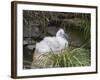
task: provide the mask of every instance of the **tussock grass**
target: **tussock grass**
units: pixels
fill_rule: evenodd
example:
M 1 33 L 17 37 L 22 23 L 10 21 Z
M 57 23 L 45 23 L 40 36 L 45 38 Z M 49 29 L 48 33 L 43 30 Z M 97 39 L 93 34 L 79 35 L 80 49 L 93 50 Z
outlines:
M 43 57 L 38 58 L 38 62 L 37 67 L 42 68 L 50 68 L 54 67 L 52 68 L 57 67 L 71 67 L 86 66 L 90 66 L 91 64 L 91 60 L 90 62 L 91 58 L 90 55 L 90 51 L 83 48 L 70 48 L 72 47 L 65 49 L 59 52 L 52 52 L 54 51 L 49 52 L 46 56 L 45 54 L 45 57 L 41 55 Z

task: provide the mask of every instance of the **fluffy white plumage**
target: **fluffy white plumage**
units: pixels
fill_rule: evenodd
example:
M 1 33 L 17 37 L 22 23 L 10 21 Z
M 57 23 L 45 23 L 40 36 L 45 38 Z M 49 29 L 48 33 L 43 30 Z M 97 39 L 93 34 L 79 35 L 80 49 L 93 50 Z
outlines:
M 36 43 L 36 47 L 35 52 L 38 53 L 42 53 L 40 54 L 46 53 L 51 51 L 51 50 L 55 52 L 56 51 L 60 51 L 64 49 L 66 45 L 67 48 L 68 46 L 68 42 L 65 37 L 65 33 L 63 29 L 59 29 L 57 33 L 56 32 L 56 36 L 52 37 L 46 37 L 41 41 L 38 43 Z

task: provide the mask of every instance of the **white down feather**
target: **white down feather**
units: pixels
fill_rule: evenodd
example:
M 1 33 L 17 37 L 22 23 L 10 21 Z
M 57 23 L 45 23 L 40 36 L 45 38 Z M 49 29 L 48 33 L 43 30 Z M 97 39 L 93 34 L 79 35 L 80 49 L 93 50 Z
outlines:
M 59 29 L 56 34 L 56 36 L 52 37 L 46 37 L 41 41 L 37 43 L 36 42 L 36 46 L 35 53 L 41 53 L 42 54 L 50 52 L 52 49 L 53 52 L 58 51 L 60 51 L 64 49 L 66 45 L 67 48 L 68 46 L 68 42 L 66 38 L 65 37 L 65 33 L 63 29 Z

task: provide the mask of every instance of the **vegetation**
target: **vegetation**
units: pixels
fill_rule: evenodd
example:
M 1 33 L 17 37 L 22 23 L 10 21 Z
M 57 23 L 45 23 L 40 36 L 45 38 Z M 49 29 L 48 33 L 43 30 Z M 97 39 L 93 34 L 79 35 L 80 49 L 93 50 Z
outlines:
M 43 56 L 37 59 L 41 60 L 40 61 L 39 63 L 38 61 L 38 66 L 36 66 L 36 64 L 35 63 L 35 67 L 44 67 L 42 68 L 53 67 L 70 67 L 85 66 L 90 66 L 91 64 L 91 63 L 90 59 L 91 61 L 90 56 L 90 51 L 83 48 L 69 48 L 65 49 L 59 52 L 54 53 L 52 50 L 49 54 L 48 52 L 48 56 L 47 54 L 43 59 Z
M 66 50 L 59 52 L 61 53 L 55 54 L 52 52 L 49 54 L 48 60 L 51 60 L 51 63 L 52 67 L 71 67 L 75 66 L 73 67 L 78 66 L 89 66 L 90 64 L 90 54 L 88 50 L 81 48 L 73 48 L 75 49 L 67 48 L 69 49 L 64 49 Z

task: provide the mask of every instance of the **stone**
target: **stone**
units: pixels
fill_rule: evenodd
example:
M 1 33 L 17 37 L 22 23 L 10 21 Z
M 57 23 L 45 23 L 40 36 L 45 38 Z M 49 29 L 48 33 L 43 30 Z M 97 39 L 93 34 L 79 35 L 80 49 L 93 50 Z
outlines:
M 58 29 L 54 26 L 50 27 L 48 27 L 47 30 L 48 34 L 52 36 L 55 36 Z

